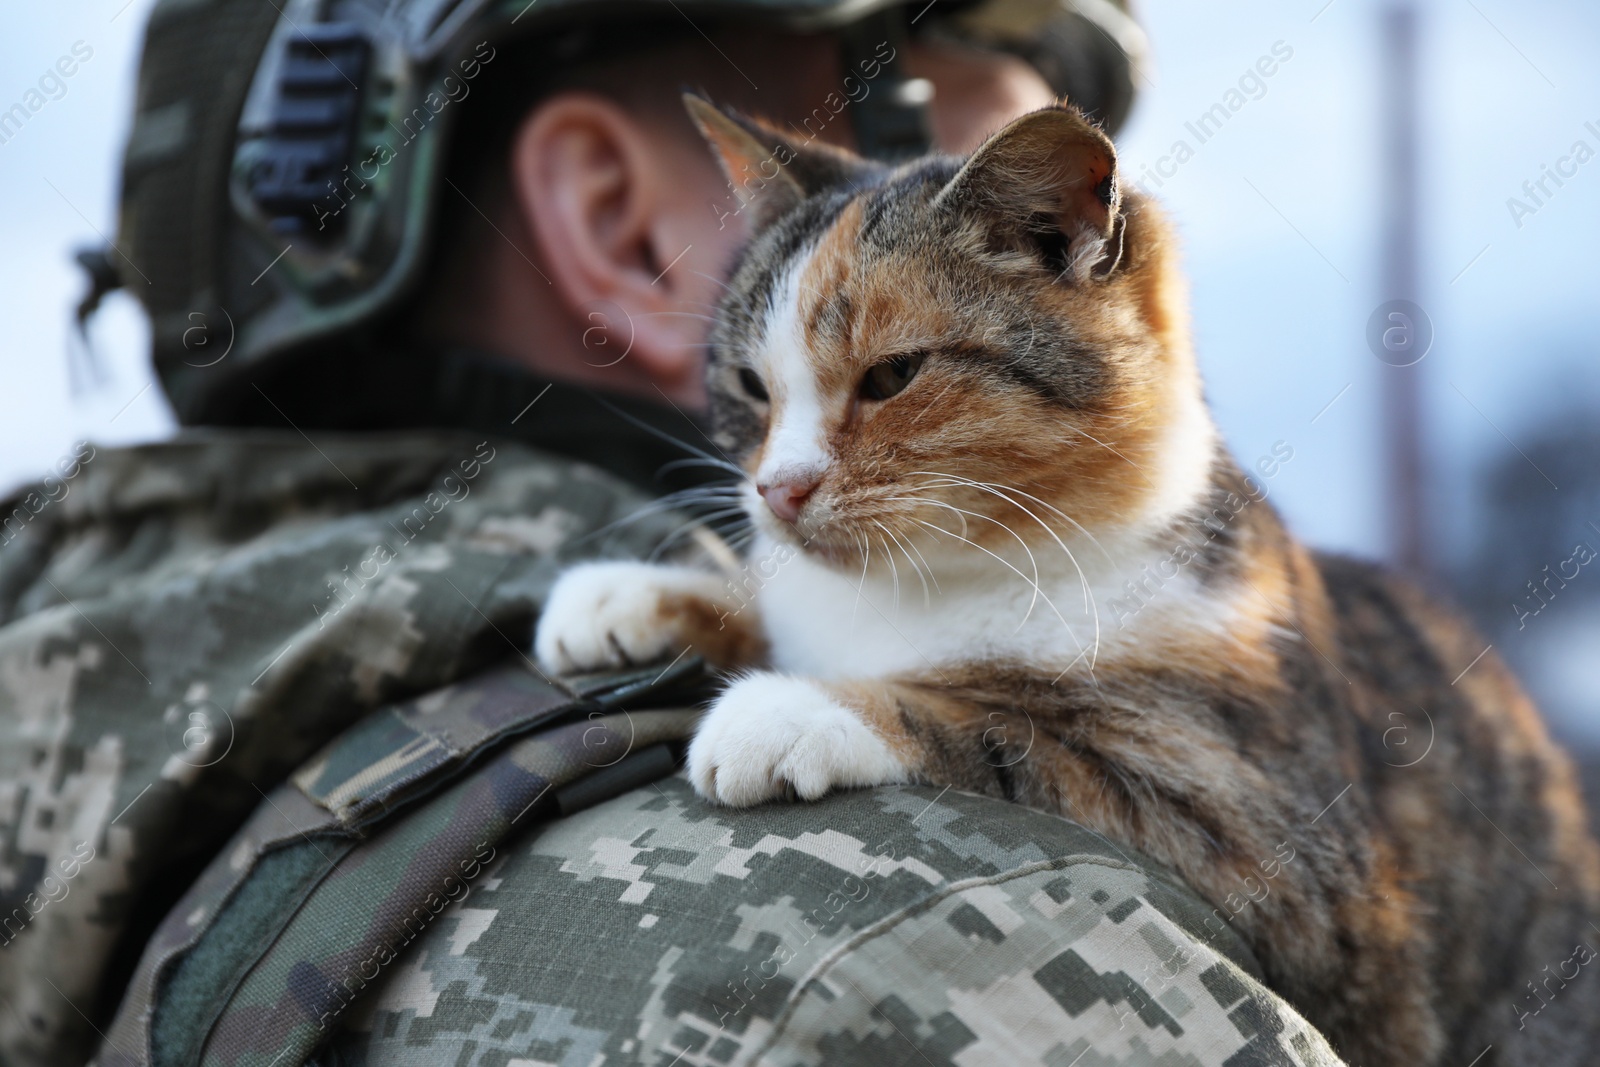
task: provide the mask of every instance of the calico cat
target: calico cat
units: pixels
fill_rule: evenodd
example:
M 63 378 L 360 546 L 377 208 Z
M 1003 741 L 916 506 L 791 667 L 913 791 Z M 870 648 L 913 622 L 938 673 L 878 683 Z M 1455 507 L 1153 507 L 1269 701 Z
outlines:
M 705 798 L 735 806 L 890 782 L 940 783 L 1060 813 L 1171 865 L 1252 945 L 1270 982 L 1358 1065 L 1587 1063 L 1600 1021 L 1599 929 L 1600 869 L 1569 768 L 1504 666 L 1462 622 L 1375 567 L 1302 548 L 1221 444 L 1201 393 L 1173 236 L 1153 201 L 1121 185 L 1112 142 L 1071 106 L 1048 108 L 1013 121 L 966 159 L 936 156 L 891 168 L 809 144 L 690 97 L 688 106 L 741 196 L 755 233 L 734 273 L 713 334 L 708 376 L 715 442 L 742 476 L 737 492 L 755 533 L 745 581 L 681 566 L 606 561 L 575 567 L 555 585 L 535 641 L 541 664 L 557 673 L 647 661 L 691 647 L 732 675 L 691 742 L 687 771 Z

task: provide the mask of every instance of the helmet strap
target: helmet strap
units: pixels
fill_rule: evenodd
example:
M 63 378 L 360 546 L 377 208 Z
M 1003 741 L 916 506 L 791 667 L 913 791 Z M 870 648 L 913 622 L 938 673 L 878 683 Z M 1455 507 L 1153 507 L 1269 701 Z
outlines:
M 865 96 L 853 104 L 852 116 L 858 142 L 857 149 L 862 155 L 885 162 L 900 162 L 928 152 L 933 147 L 926 106 L 932 98 L 932 84 L 925 79 L 906 77 L 902 56 L 909 34 L 905 6 L 896 6 L 873 13 L 839 30 L 842 68 L 848 75 L 859 78 L 862 72 L 876 68 L 878 72 Z

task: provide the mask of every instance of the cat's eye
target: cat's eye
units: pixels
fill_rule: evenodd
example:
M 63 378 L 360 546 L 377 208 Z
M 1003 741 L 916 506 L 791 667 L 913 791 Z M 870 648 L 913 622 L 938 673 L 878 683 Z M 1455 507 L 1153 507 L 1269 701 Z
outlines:
M 924 353 L 913 353 L 896 357 L 878 364 L 869 369 L 863 377 L 860 388 L 860 395 L 864 398 L 874 400 L 885 400 L 903 391 L 919 371 L 926 358 Z
M 759 375 L 749 367 L 740 367 L 738 374 L 740 383 L 747 394 L 759 401 L 765 402 L 769 400 L 769 395 Z

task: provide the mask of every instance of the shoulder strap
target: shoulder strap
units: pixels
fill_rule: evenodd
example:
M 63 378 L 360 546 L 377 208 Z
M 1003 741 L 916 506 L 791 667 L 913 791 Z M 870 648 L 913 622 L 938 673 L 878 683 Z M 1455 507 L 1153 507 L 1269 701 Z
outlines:
M 335 740 L 271 795 L 166 919 L 150 943 L 97 1062 L 108 1067 L 204 1063 L 291 1066 L 303 1062 L 376 975 L 447 905 L 465 895 L 508 837 L 557 814 L 569 813 L 673 771 L 675 744 L 686 739 L 699 712 L 680 704 L 705 676 L 700 661 L 687 659 L 670 667 L 590 676 L 570 686 L 539 678 L 517 662 L 425 696 L 376 711 Z

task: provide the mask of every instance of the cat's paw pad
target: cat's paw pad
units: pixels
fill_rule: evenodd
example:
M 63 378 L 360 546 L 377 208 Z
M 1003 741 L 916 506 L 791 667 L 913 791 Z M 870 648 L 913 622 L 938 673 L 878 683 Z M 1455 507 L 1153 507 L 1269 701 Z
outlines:
M 676 569 L 637 562 L 618 561 L 582 564 L 564 573 L 553 586 L 540 618 L 533 648 L 542 669 L 558 675 L 648 663 L 681 650 L 679 635 L 663 607 L 669 598 L 686 594 L 686 583 L 715 580 L 705 575 L 684 576 Z
M 688 768 L 693 787 L 706 799 L 733 806 L 746 806 L 793 794 L 807 800 L 817 799 L 834 787 L 861 787 L 909 780 L 907 770 L 885 742 L 856 715 L 813 682 L 771 673 L 760 673 L 735 681 L 714 703 L 700 723 L 689 749 Z

